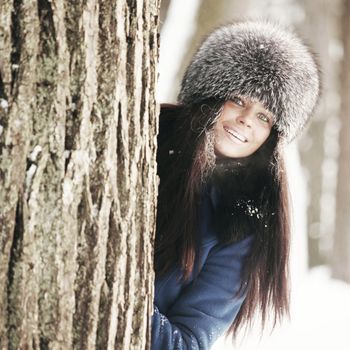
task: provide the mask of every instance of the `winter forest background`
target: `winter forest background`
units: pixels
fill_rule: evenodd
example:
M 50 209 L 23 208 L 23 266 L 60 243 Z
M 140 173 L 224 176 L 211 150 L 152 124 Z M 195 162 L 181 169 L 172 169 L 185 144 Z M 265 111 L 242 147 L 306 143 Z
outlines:
M 237 339 L 236 350 L 265 350 L 305 348 L 313 350 L 350 350 L 350 161 L 350 0 L 79 0 L 0 0 L 0 349 L 147 349 L 150 343 L 150 318 L 153 311 L 153 242 L 156 208 L 156 138 L 158 109 L 155 102 L 157 67 L 159 75 L 157 102 L 174 102 L 184 69 L 202 36 L 219 24 L 235 19 L 256 17 L 276 20 L 296 30 L 317 52 L 322 69 L 323 91 L 319 106 L 307 132 L 287 148 L 287 161 L 293 205 L 293 236 L 291 257 L 292 295 L 291 319 L 271 333 L 260 336 L 257 324 L 244 341 Z M 158 67 L 158 4 L 161 3 L 160 62 Z M 224 339 L 220 339 L 214 350 L 233 349 Z
M 287 147 L 286 157 L 293 211 L 293 233 L 291 257 L 292 295 L 291 320 L 284 323 L 271 334 L 267 332 L 261 337 L 256 330 L 243 341 L 238 341 L 237 348 L 246 350 L 253 349 L 294 349 L 299 346 L 309 349 L 350 349 L 350 336 L 348 328 L 350 323 L 350 239 L 349 231 L 350 221 L 350 137 L 350 0 L 344 0 L 175 0 L 163 0 L 161 4 L 160 62 L 157 102 L 175 102 L 182 74 L 201 38 L 213 28 L 228 21 L 246 18 L 265 18 L 277 21 L 296 31 L 317 52 L 321 66 L 323 83 L 321 99 L 312 121 L 303 136 Z M 216 344 L 216 349 L 232 349 L 223 339 Z

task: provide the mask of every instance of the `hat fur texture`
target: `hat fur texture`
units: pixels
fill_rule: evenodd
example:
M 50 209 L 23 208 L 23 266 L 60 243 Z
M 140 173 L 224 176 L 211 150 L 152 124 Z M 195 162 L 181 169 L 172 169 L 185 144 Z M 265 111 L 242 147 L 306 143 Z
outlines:
M 276 128 L 287 142 L 295 138 L 301 131 L 311 116 L 319 95 L 319 88 L 320 84 L 318 68 L 315 58 L 308 48 L 297 36 L 274 23 L 257 21 L 249 21 L 223 26 L 215 30 L 206 38 L 193 57 L 184 75 L 178 99 L 180 103 L 187 104 L 197 103 L 209 98 L 228 100 L 234 95 L 245 96 L 262 103 L 276 118 Z

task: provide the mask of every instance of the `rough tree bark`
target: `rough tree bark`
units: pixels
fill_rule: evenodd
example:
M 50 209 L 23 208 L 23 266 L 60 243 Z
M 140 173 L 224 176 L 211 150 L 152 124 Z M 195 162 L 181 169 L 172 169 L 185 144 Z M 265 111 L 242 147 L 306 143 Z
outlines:
M 149 322 L 153 303 L 153 282 L 152 253 L 155 219 L 156 189 L 155 155 L 157 126 L 157 110 L 154 95 L 158 54 L 158 0 L 1 0 L 0 5 L 0 216 L 0 349 L 146 349 L 150 340 Z
M 350 103 L 349 99 L 350 91 L 350 39 L 349 35 L 350 31 L 350 0 L 343 0 L 344 6 L 342 20 L 342 37 L 344 52 L 341 76 L 341 109 L 340 113 L 341 125 L 339 136 L 339 142 L 340 150 L 338 164 L 338 171 L 336 211 L 336 225 L 334 236 L 332 263 L 332 271 L 333 277 L 343 280 L 350 283 L 350 183 L 349 179 L 350 175 L 350 136 Z

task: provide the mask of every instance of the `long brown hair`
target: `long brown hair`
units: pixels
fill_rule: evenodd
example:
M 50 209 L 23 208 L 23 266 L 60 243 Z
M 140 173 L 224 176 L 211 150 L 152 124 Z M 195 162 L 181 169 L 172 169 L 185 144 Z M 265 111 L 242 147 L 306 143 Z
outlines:
M 218 162 L 214 154 L 213 127 L 222 110 L 224 102 L 211 99 L 191 106 L 163 105 L 161 111 L 158 144 L 158 172 L 160 179 L 155 250 L 155 270 L 158 275 L 163 275 L 175 266 L 181 267 L 183 280 L 187 280 L 193 272 L 195 259 L 199 252 L 198 242 L 199 204 L 203 187 L 212 184 L 218 189 L 221 200 L 214 219 L 219 240 L 224 243 L 230 243 L 240 240 L 248 233 L 255 232 L 255 237 L 249 255 L 245 261 L 239 293 L 246 293 L 246 298 L 237 316 L 227 332 L 234 336 L 242 325 L 250 325 L 256 310 L 260 310 L 264 327 L 268 311 L 272 310 L 275 322 L 289 312 L 288 261 L 290 228 L 286 177 L 282 158 L 279 151 L 279 135 L 274 128 L 264 145 L 251 156 L 241 159 L 225 159 Z

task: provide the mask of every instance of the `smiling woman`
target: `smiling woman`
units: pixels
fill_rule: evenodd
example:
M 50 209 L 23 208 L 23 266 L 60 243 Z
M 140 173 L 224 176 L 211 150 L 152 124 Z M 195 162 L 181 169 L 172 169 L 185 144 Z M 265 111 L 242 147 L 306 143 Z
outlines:
M 254 101 L 249 98 L 235 96 L 224 103 L 222 112 L 216 122 L 214 129 L 215 139 L 214 149 L 217 157 L 221 157 L 238 158 L 250 156 L 266 141 L 269 135 L 275 119 L 270 112 L 266 110 L 262 103 L 258 101 Z
M 183 78 L 177 105 L 163 105 L 161 109 L 158 143 L 158 174 L 160 178 L 155 249 L 155 287 L 154 312 L 152 320 L 152 350 L 193 349 L 208 349 L 222 333 L 236 335 L 239 328 L 250 323 L 257 310 L 261 311 L 263 325 L 269 311 L 276 321 L 289 312 L 288 289 L 289 215 L 286 178 L 283 165 L 282 144 L 292 140 L 303 128 L 310 116 L 317 100 L 319 88 L 318 70 L 314 58 L 298 37 L 273 24 L 262 22 L 242 22 L 218 28 L 206 38 L 194 56 Z

